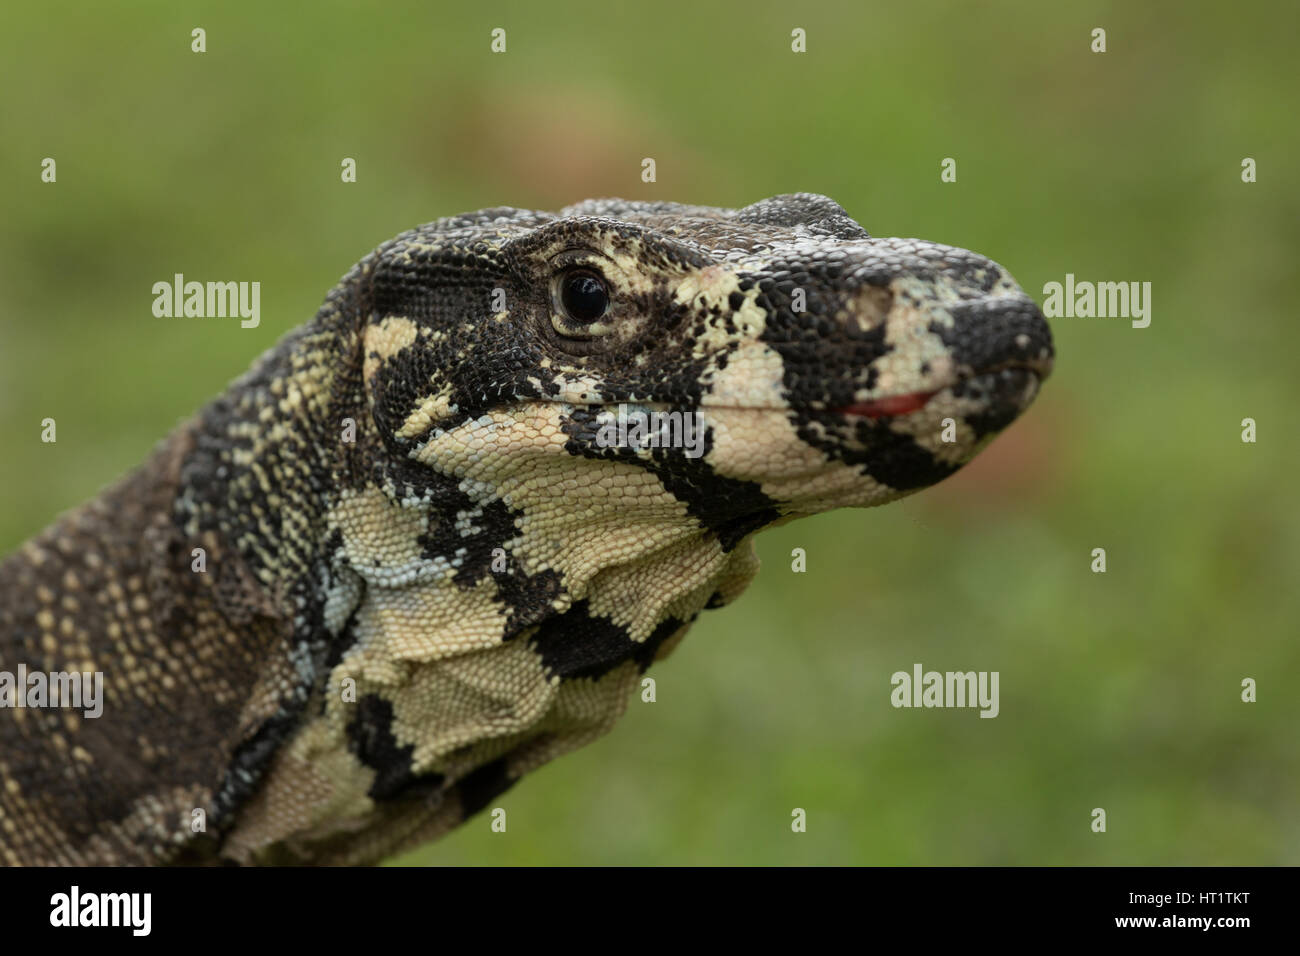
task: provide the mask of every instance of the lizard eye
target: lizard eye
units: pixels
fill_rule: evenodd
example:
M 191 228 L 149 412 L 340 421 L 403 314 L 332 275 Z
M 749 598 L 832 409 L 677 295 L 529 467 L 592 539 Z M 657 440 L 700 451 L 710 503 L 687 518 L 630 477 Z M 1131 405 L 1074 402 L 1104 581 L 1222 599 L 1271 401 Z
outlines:
M 591 269 L 581 268 L 564 272 L 559 278 L 557 292 L 557 310 L 552 320 L 557 332 L 563 335 L 576 338 L 591 338 L 604 333 L 608 329 L 597 321 L 607 313 L 610 302 L 609 292 L 605 279 Z

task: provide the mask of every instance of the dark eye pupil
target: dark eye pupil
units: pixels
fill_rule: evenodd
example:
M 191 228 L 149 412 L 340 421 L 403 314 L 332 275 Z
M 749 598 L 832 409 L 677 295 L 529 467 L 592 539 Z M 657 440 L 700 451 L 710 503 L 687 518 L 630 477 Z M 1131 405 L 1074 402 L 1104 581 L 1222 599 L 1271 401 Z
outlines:
M 609 296 L 604 284 L 598 277 L 584 272 L 565 277 L 562 284 L 561 295 L 564 308 L 569 318 L 578 323 L 590 323 L 600 318 L 605 312 L 609 303 Z

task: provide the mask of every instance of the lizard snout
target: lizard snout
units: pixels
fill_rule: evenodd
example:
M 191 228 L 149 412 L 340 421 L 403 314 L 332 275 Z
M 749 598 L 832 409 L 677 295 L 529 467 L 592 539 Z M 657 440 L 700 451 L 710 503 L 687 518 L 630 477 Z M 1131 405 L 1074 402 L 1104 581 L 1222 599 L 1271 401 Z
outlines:
M 1009 295 L 970 300 L 950 308 L 951 324 L 935 322 L 929 327 L 950 350 L 955 367 L 969 375 L 978 375 L 1010 369 L 1024 369 L 1043 379 L 1051 372 L 1054 362 L 1054 350 L 1050 328 L 1037 304 L 1026 295 Z

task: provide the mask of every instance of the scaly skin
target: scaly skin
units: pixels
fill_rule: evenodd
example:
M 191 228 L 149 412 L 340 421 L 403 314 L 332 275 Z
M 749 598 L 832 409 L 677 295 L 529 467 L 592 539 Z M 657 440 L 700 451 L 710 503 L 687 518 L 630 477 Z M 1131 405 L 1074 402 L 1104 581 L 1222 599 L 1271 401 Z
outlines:
M 999 266 L 973 253 L 912 239 L 873 239 L 828 198 L 798 193 L 735 210 L 614 200 L 589 201 L 553 214 L 500 208 L 437 221 L 388 241 L 345 276 L 313 320 L 287 336 L 122 482 L 63 518 L 0 564 L 0 670 L 102 671 L 105 712 L 94 720 L 67 709 L 0 709 L 0 860 L 6 863 L 372 862 L 454 828 L 533 768 L 608 731 L 649 665 L 669 653 L 701 611 L 734 600 L 758 569 L 750 537 L 765 526 L 833 508 L 881 505 L 949 476 L 1028 406 L 1052 363 L 1051 335 L 1038 309 Z M 683 448 L 609 447 L 598 416 L 623 404 L 693 413 L 707 429 L 702 456 Z M 609 301 L 595 321 L 566 305 L 565 291 L 591 278 Z M 203 548 L 207 570 L 192 571 L 194 548 Z

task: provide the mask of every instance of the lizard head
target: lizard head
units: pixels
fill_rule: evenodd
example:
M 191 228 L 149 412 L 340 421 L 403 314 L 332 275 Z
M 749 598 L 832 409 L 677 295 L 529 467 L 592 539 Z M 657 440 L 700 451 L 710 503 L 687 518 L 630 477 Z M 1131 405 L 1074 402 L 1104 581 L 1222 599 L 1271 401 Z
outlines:
M 780 517 L 883 503 L 936 482 L 957 470 L 1030 404 L 1054 360 L 1050 331 L 1036 305 L 998 264 L 965 250 L 912 239 L 873 239 L 833 201 L 810 193 L 772 198 L 738 210 L 613 200 L 591 200 L 553 215 L 500 209 L 436 223 L 403 236 L 382 252 L 375 269 L 367 370 L 374 413 L 392 453 L 473 478 L 491 476 L 477 463 L 551 455 L 575 459 L 567 480 L 536 490 L 572 498 L 578 484 L 613 474 L 602 462 L 647 471 L 707 530 L 732 541 Z M 605 508 L 625 522 L 629 511 L 655 501 L 607 494 L 586 499 L 591 517 Z
M 997 264 L 970 252 L 912 239 L 873 239 L 828 198 L 803 194 L 770 199 L 739 210 L 613 200 L 588 201 L 553 214 L 499 208 L 441 220 L 400 235 L 365 259 L 323 311 L 321 322 L 346 314 L 360 332 L 342 379 L 359 418 L 357 442 L 333 477 L 324 619 L 334 648 L 322 717 L 301 731 L 266 788 L 265 806 L 290 804 L 328 778 L 310 828 L 254 811 L 232 843 L 256 849 L 294 834 L 340 845 L 334 860 L 365 860 L 442 832 L 476 812 L 524 773 L 610 729 L 648 666 L 671 651 L 701 610 L 725 604 L 744 588 L 758 568 L 749 537 L 765 525 L 837 507 L 877 505 L 932 484 L 956 470 L 1029 404 L 1052 363 L 1051 335 L 1039 311 Z

